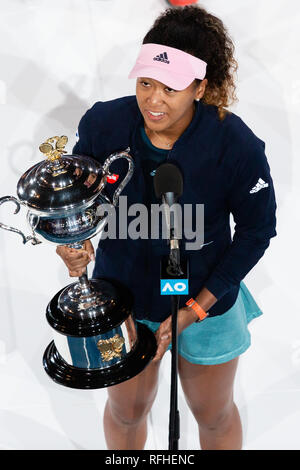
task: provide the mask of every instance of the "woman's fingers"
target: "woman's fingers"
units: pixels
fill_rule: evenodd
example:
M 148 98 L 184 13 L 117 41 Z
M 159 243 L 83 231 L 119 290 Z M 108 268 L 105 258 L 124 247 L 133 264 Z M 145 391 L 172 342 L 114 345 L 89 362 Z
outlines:
M 80 269 L 82 270 L 73 271 L 69 270 L 69 273 L 70 277 L 79 277 L 83 275 L 85 271 L 85 268 L 84 270 Z
M 157 351 L 153 361 L 161 360 L 172 340 L 172 316 L 169 316 L 166 320 L 161 323 L 160 326 L 156 332 L 155 335 L 157 343 Z M 177 330 L 178 337 L 182 332 L 182 331 L 190 325 L 195 321 L 194 316 L 191 316 L 190 311 L 185 308 L 178 309 Z
M 85 250 L 88 254 L 91 261 L 95 261 L 95 257 L 94 248 L 90 240 L 88 240 L 84 242 L 84 248 Z
M 161 360 L 171 342 L 172 338 L 171 324 L 168 318 L 167 320 L 161 324 L 155 335 L 156 336 L 157 344 L 157 349 L 156 354 L 153 360 L 153 361 L 157 362 L 155 361 Z
M 69 275 L 72 277 L 80 277 L 85 271 L 87 266 L 90 261 L 90 257 L 86 251 L 80 250 L 80 252 L 78 253 L 70 253 L 67 257 L 67 263 L 66 263 L 69 270 Z
M 79 249 L 79 250 L 72 248 L 67 247 L 69 246 L 58 246 L 56 250 L 57 254 L 62 258 L 69 271 L 69 275 L 72 277 L 77 277 L 81 276 L 84 272 L 89 262 L 93 259 L 94 253 L 93 247 L 90 241 L 86 241 L 84 244 L 84 249 Z
M 161 360 L 167 349 L 171 341 L 171 335 L 163 335 L 165 336 L 161 337 L 157 344 L 158 344 L 156 354 L 153 360 L 155 362 Z

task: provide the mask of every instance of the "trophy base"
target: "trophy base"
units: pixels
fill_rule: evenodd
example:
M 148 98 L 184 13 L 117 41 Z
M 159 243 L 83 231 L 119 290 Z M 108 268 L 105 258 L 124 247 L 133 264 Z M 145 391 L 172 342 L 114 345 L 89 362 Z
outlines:
M 132 296 L 128 289 L 120 283 L 114 280 L 101 278 L 94 281 L 93 279 L 89 280 L 106 296 L 117 300 L 110 303 L 113 305 L 102 314 L 99 310 L 98 315 L 82 318 L 79 316 L 70 314 L 66 311 L 59 308 L 59 299 L 62 293 L 67 289 L 74 286 L 76 283 L 71 284 L 65 288 L 61 289 L 52 299 L 49 303 L 47 307 L 46 317 L 48 322 L 53 329 L 64 335 L 80 337 L 91 336 L 108 331 L 123 322 L 130 314 L 132 307 Z
M 44 351 L 43 361 L 43 365 L 46 372 L 54 382 L 67 387 L 78 389 L 94 389 L 103 388 L 115 385 L 130 379 L 139 374 L 147 365 L 154 356 L 156 352 L 157 346 L 155 336 L 145 325 L 138 323 L 137 328 L 138 336 L 139 340 L 135 348 L 132 352 L 126 359 L 126 361 L 104 369 L 86 369 L 72 366 L 67 363 L 58 352 L 53 340 Z

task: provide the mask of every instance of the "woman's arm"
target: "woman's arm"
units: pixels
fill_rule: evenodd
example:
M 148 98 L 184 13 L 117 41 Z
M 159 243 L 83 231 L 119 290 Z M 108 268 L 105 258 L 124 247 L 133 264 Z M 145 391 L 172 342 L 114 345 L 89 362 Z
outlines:
M 276 205 L 274 189 L 269 166 L 265 155 L 263 142 L 258 140 L 253 149 L 253 143 L 246 148 L 246 154 L 236 172 L 228 199 L 228 207 L 234 218 L 236 225 L 232 243 L 210 275 L 204 286 L 195 298 L 197 302 L 206 312 L 224 295 L 232 288 L 240 283 L 245 276 L 255 265 L 263 255 L 270 242 L 270 238 L 276 236 Z M 158 348 L 154 361 L 160 360 L 163 356 L 172 339 L 172 318 L 170 315 L 160 326 L 156 333 Z M 199 318 L 191 307 L 185 307 L 178 310 L 178 335 L 187 327 Z M 256 187 L 256 185 L 260 178 L 264 183 Z
M 238 167 L 233 179 L 232 187 L 227 199 L 228 208 L 236 222 L 232 243 L 225 252 L 222 258 L 205 283 L 205 286 L 218 300 L 231 289 L 239 284 L 264 254 L 270 243 L 270 239 L 276 236 L 276 202 L 273 184 L 267 159 L 264 152 L 264 143 L 258 139 L 246 145 Z
M 196 302 L 202 307 L 205 312 L 208 312 L 211 307 L 216 303 L 218 299 L 205 287 L 204 286 L 195 299 Z M 196 320 L 199 317 L 197 316 Z

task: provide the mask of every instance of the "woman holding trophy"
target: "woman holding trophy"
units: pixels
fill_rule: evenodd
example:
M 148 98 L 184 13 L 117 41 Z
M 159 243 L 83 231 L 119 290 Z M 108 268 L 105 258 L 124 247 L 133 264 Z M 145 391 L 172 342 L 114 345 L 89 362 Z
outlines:
M 135 163 L 135 175 L 125 189 L 128 204 L 158 202 L 153 193 L 153 176 L 157 168 L 166 161 L 175 163 L 183 173 L 184 186 L 180 204 L 204 204 L 204 243 L 199 250 L 184 250 L 189 259 L 190 292 L 188 297 L 181 296 L 178 318 L 178 371 L 186 401 L 198 424 L 201 449 L 242 449 L 242 431 L 239 413 L 233 399 L 233 387 L 239 356 L 250 347 L 250 334 L 246 325 L 262 313 L 242 280 L 263 256 L 276 232 L 276 204 L 270 169 L 264 151 L 264 144 L 240 118 L 226 109 L 236 99 L 234 76 L 237 66 L 234 56 L 234 46 L 222 21 L 198 6 L 189 6 L 181 9 L 167 9 L 156 21 L 145 37 L 137 60 L 129 76 L 136 79 L 136 95 L 107 102 L 98 102 L 84 115 L 79 124 L 79 139 L 72 153 L 90 156 L 101 162 L 112 152 L 129 147 Z M 120 238 L 100 240 L 96 253 L 93 278 L 117 279 L 132 291 L 134 299 L 134 313 L 137 321 L 146 324 L 155 334 L 158 347 L 154 359 L 139 375 L 120 384 L 109 387 L 104 416 L 104 428 L 108 449 L 143 449 L 147 438 L 147 416 L 156 396 L 160 362 L 172 340 L 171 319 L 168 298 L 159 294 L 159 258 L 168 252 L 165 240 L 136 240 Z M 85 249 L 80 251 L 61 246 L 56 249 L 68 268 L 71 276 L 80 276 L 95 255 L 91 241 L 85 241 Z M 229 219 L 231 213 L 236 224 L 232 241 Z M 120 165 L 115 171 L 121 175 L 123 170 Z

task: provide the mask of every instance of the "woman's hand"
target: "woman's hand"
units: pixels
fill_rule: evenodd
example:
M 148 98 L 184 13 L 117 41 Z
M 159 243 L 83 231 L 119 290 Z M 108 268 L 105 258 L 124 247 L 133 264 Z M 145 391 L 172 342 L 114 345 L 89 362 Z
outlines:
M 66 265 L 69 271 L 69 275 L 72 277 L 80 277 L 85 271 L 86 267 L 90 261 L 95 260 L 94 249 L 92 243 L 88 240 L 84 242 L 84 249 L 78 249 L 70 248 L 67 246 L 58 246 L 56 250 L 57 253 L 62 259 Z
M 172 315 L 162 322 L 155 334 L 156 339 L 157 343 L 157 351 L 155 356 L 153 360 L 155 362 L 161 360 L 167 349 L 172 340 Z M 192 309 L 188 307 L 185 307 L 178 310 L 177 321 L 177 331 L 179 336 L 182 331 L 197 320 L 198 317 Z

